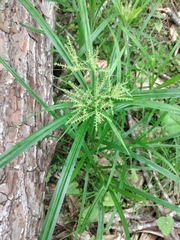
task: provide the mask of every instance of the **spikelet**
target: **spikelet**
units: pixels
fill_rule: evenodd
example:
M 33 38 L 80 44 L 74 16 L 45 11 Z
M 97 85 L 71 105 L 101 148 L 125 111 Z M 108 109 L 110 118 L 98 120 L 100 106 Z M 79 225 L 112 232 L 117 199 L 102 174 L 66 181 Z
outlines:
M 89 76 L 89 71 L 93 71 L 95 76 L 95 80 L 93 92 L 90 87 L 85 90 L 77 86 L 71 82 L 67 82 L 72 89 L 73 90 L 61 89 L 65 94 L 65 99 L 63 101 L 72 103 L 71 116 L 67 123 L 71 125 L 78 124 L 87 120 L 90 118 L 94 118 L 94 125 L 96 132 L 100 124 L 106 120 L 110 122 L 114 113 L 114 105 L 115 101 L 120 100 L 132 100 L 132 98 L 128 91 L 124 86 L 124 84 L 118 83 L 114 85 L 111 80 L 106 73 L 109 71 L 107 61 L 103 60 L 98 60 L 98 53 L 96 52 L 93 56 L 89 53 L 86 61 L 80 62 L 73 46 L 68 38 L 68 43 L 66 46 L 67 50 L 69 53 L 73 62 L 73 66 L 60 65 L 73 71 L 87 71 L 84 77 L 87 83 L 91 82 L 90 81 Z

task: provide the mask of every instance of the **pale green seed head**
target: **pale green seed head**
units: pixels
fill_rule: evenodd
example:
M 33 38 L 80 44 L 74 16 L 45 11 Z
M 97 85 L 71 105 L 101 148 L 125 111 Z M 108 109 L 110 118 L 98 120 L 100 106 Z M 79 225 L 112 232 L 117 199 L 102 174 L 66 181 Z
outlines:
M 68 38 L 68 43 L 66 47 L 73 61 L 74 67 L 70 66 L 60 65 L 73 71 L 85 71 L 89 70 L 94 72 L 95 78 L 94 89 L 92 90 L 90 86 L 87 90 L 82 89 L 71 82 L 68 82 L 72 89 L 70 90 L 62 89 L 66 96 L 64 102 L 71 102 L 73 107 L 71 112 L 73 116 L 68 120 L 67 124 L 76 124 L 87 120 L 92 117 L 94 118 L 94 125 L 96 132 L 99 124 L 106 120 L 110 121 L 114 113 L 113 109 L 115 101 L 120 100 L 132 100 L 130 94 L 128 94 L 128 90 L 124 87 L 124 84 L 119 83 L 115 84 L 106 76 L 108 71 L 108 67 L 105 69 L 99 69 L 97 60 L 98 62 L 97 52 L 93 56 L 89 54 L 87 60 L 83 62 L 79 62 L 76 52 L 69 39 Z

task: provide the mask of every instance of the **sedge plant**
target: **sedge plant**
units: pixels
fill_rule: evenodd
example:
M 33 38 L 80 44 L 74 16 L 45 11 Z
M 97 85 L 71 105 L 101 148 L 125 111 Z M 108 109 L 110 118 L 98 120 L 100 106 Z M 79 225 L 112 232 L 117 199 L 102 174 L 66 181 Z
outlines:
M 130 65 L 130 58 L 134 48 L 138 48 L 141 61 L 145 59 L 150 69 L 154 69 L 153 60 L 139 40 L 148 22 L 147 20 L 135 37 L 129 27 L 131 23 L 143 9 L 143 5 L 139 6 L 139 1 L 135 1 L 135 6 L 125 5 L 125 9 L 133 9 L 128 18 L 122 15 L 124 7 L 115 0 L 113 4 L 116 12 L 99 23 L 95 21 L 97 15 L 96 8 L 96 1 L 87 1 L 83 0 L 73 1 L 78 7 L 79 18 L 84 40 L 82 48 L 77 52 L 69 38 L 64 44 L 28 0 L 20 0 L 20 2 L 34 19 L 40 27 L 42 32 L 49 38 L 57 52 L 65 62 L 61 67 L 70 70 L 78 81 L 78 85 L 71 81 L 67 83 L 69 89 L 61 89 L 65 95 L 64 100 L 53 106 L 47 106 L 40 98 L 1 57 L 0 61 L 7 69 L 26 89 L 54 119 L 51 123 L 35 132 L 3 153 L 0 157 L 0 168 L 7 164 L 20 154 L 42 139 L 55 129 L 61 127 L 71 137 L 73 142 L 64 165 L 43 224 L 39 239 L 51 239 L 58 216 L 62 208 L 64 199 L 69 185 L 76 177 L 83 166 L 85 170 L 85 180 L 81 200 L 82 202 L 77 227 L 74 233 L 74 240 L 78 234 L 85 230 L 95 209 L 98 213 L 96 221 L 98 222 L 97 233 L 98 239 L 103 239 L 104 227 L 103 219 L 108 205 L 112 207 L 112 216 L 108 224 L 109 227 L 117 211 L 120 216 L 127 240 L 131 238 L 121 203 L 123 196 L 140 201 L 149 200 L 180 213 L 180 208 L 147 192 L 132 186 L 127 180 L 127 173 L 130 168 L 133 175 L 137 173 L 128 164 L 131 159 L 135 160 L 134 168 L 141 168 L 137 161 L 144 165 L 149 171 L 155 171 L 179 185 L 180 179 L 174 167 L 153 147 L 166 140 L 179 137 L 180 132 L 171 134 L 146 142 L 147 131 L 139 136 L 137 141 L 129 143 L 126 140 L 136 127 L 125 130 L 126 115 L 128 110 L 141 109 L 148 112 L 148 119 L 145 113 L 141 121 L 151 121 L 155 111 L 161 111 L 161 121 L 167 112 L 172 112 L 180 115 L 180 106 L 159 99 L 167 99 L 175 100 L 179 98 L 179 89 L 161 89 L 164 85 L 154 88 L 152 83 L 149 90 L 140 90 L 132 84 L 133 80 L 132 73 L 134 67 Z M 99 50 L 95 49 L 93 43 L 103 32 L 105 28 L 109 29 L 114 44 L 108 59 L 108 65 L 104 70 L 98 67 Z M 109 150 L 111 155 L 111 172 L 104 171 L 98 166 L 94 156 L 97 152 L 108 155 Z M 93 172 L 96 177 L 97 186 L 94 185 L 95 192 L 88 208 L 86 204 L 89 177 Z M 118 30 L 118 37 L 109 24 L 113 21 L 115 14 L 119 21 Z M 149 149 L 155 157 L 160 159 L 164 163 L 150 161 L 146 153 Z M 85 81 L 83 74 L 88 71 L 90 78 L 90 85 Z M 142 148 L 142 156 L 136 153 L 137 148 Z M 56 109 L 63 109 L 64 115 L 57 113 Z M 88 14 L 88 6 L 92 6 L 91 14 Z M 120 155 L 122 159 L 121 163 L 118 163 Z M 129 41 L 122 44 L 122 39 Z M 152 129 L 157 126 L 154 122 Z M 123 73 L 121 69 L 125 69 Z

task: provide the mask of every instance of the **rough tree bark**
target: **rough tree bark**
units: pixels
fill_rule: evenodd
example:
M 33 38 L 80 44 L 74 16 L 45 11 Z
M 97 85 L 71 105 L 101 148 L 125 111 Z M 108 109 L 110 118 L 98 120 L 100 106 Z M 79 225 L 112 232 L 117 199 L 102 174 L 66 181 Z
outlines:
M 55 144 L 52 139 L 46 139 L 40 145 L 32 146 L 29 150 L 22 154 L 4 168 L 0 169 L 0 240 L 10 240 L 37 239 L 40 231 L 43 214 L 44 178 L 54 150 Z M 22 23 L 36 27 L 38 26 L 19 2 L 18 0 L 2 0 L 0 3 L 0 54 L 10 65 L 39 96 L 49 105 L 53 104 L 52 95 L 53 97 L 52 80 L 52 54 L 47 52 L 52 48 L 49 40 L 43 35 L 31 32 L 19 24 Z M 10 129 L 21 121 L 37 111 L 41 110 L 41 106 L 27 92 L 9 72 L 0 64 L 0 151 L 1 153 L 33 132 L 52 121 L 48 114 L 40 114 L 31 118 L 11 132 L 7 134 Z M 54 23 L 54 11 L 53 4 L 43 0 L 30 0 L 52 27 Z

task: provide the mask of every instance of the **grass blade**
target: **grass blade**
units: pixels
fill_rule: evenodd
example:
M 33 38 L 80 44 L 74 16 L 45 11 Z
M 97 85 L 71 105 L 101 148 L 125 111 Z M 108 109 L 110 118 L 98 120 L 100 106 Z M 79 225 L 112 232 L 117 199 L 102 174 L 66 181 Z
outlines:
M 157 89 L 157 88 L 153 90 L 137 91 L 135 91 L 131 94 L 134 99 L 138 100 L 142 100 L 156 98 L 162 99 L 163 98 L 179 98 L 180 94 L 180 90 L 179 88 L 171 89 Z
M 150 108 L 157 109 L 168 112 L 173 112 L 179 114 L 180 114 L 180 107 L 178 106 L 176 106 L 160 102 L 152 101 L 144 101 L 146 100 L 142 101 L 134 100 L 135 101 L 131 101 L 132 105 L 139 106 L 142 108 Z
M 50 133 L 62 125 L 67 121 L 68 117 L 68 115 L 67 115 L 60 118 L 49 124 L 37 131 L 33 133 L 29 136 L 25 138 L 18 143 L 12 147 L 8 149 L 8 150 L 1 154 L 0 159 L 0 167 L 2 167 L 29 148 L 40 140 L 47 136 Z
M 81 228 L 80 232 L 83 232 L 86 227 L 88 223 L 88 221 L 90 217 L 90 214 L 91 216 L 93 210 L 98 203 L 104 195 L 106 191 L 107 190 L 103 187 L 102 187 L 97 194 L 88 211 L 81 226 Z
M 25 27 L 30 30 L 40 34 L 44 34 L 44 32 L 40 29 L 32 27 L 28 25 L 24 24 L 21 23 L 22 26 Z
M 59 180 L 48 210 L 42 229 L 39 240 L 49 240 L 53 237 L 52 236 L 57 219 L 67 190 L 68 186 L 69 185 L 76 161 L 80 150 L 87 130 L 88 125 L 89 121 L 85 121 L 79 128 L 79 130 L 73 144 L 66 161 L 63 168 L 60 179 Z
M 130 235 L 127 222 L 121 207 L 117 198 L 113 191 L 109 191 L 111 196 L 113 200 L 113 202 L 114 202 L 118 212 L 121 219 L 122 225 L 123 226 L 126 237 L 127 240 L 130 240 Z
M 106 19 L 104 19 L 104 20 L 95 30 L 91 35 L 90 39 L 93 44 L 94 41 L 102 32 L 109 23 L 111 21 L 116 17 L 117 17 L 118 14 L 116 13 L 111 15 Z M 78 53 L 79 56 L 81 56 L 85 53 L 86 47 L 85 49 L 85 45 L 83 45 Z
M 164 200 L 157 198 L 150 194 L 145 192 L 146 191 L 142 191 L 131 186 L 124 184 L 124 188 L 130 191 L 140 195 L 140 196 L 145 197 L 145 198 L 150 200 L 156 203 L 164 206 L 178 213 L 180 213 L 180 207 L 178 206 L 176 206 L 168 202 L 167 202 Z
M 93 54 L 93 48 L 91 40 L 91 33 L 89 23 L 88 15 L 87 10 L 86 1 L 82 0 L 80 0 L 78 1 L 80 12 L 81 18 L 83 30 L 85 42 L 86 48 L 86 52 L 89 54 Z
M 172 79 L 167 80 L 163 83 L 157 86 L 156 89 L 158 89 L 170 86 L 173 84 L 174 84 L 180 81 L 180 74 L 176 75 L 177 76 L 170 78 Z
M 147 166 L 152 170 L 154 170 L 167 177 L 177 183 L 180 184 L 180 178 L 167 170 L 164 168 L 155 163 L 144 157 L 137 154 L 132 151 L 129 150 L 129 153 L 132 158 L 136 159 L 136 160 L 141 162 Z M 126 154 L 126 151 L 119 145 L 111 142 L 105 141 L 103 141 L 102 144 L 106 145 L 106 149 L 110 149 L 110 150 L 114 149 L 118 150 L 124 154 Z
M 96 237 L 96 239 L 103 239 L 104 222 L 104 217 L 105 209 L 103 205 L 102 204 L 99 206 L 99 210 L 98 223 L 98 227 Z
M 123 140 L 116 127 L 113 122 L 108 121 L 111 128 L 115 134 L 122 145 L 128 154 L 129 154 L 129 152 Z
M 153 101 L 147 100 L 139 101 L 141 100 L 133 100 L 125 103 L 127 103 L 127 106 L 139 106 L 141 108 L 148 108 L 157 109 L 167 112 L 172 112 L 178 114 L 180 114 L 180 107 L 178 106 L 176 106 L 160 102 Z M 121 111 L 122 107 L 122 104 L 117 104 L 115 107 L 115 111 Z M 124 100 L 123 105 L 125 102 Z
M 44 32 L 44 33 L 50 40 L 61 56 L 64 60 L 68 66 L 73 66 L 73 64 L 69 55 L 66 49 L 62 43 L 59 38 L 53 31 L 44 19 L 40 14 L 33 6 L 28 0 L 19 0 L 20 2 L 39 25 L 42 29 Z M 76 72 L 73 72 L 73 73 L 77 79 L 84 89 L 86 89 L 86 84 L 82 75 L 80 71 Z
M 41 107 L 42 105 L 45 109 L 48 108 L 48 107 L 44 101 L 30 88 L 18 74 L 3 60 L 4 59 L 0 57 L 0 61 L 4 66 L 18 81 L 34 98 L 35 99 L 41 104 Z M 57 117 L 55 113 L 51 111 L 48 112 L 51 114 L 56 120 L 57 118 Z
M 86 168 L 86 173 L 85 178 L 83 191 L 82 196 L 81 206 L 79 215 L 79 219 L 82 219 L 84 208 L 86 202 L 87 192 L 89 191 L 87 191 L 89 179 L 89 172 L 90 168 L 89 165 L 90 165 L 88 161 Z M 78 221 L 77 227 L 75 233 L 75 239 L 77 239 L 77 236 L 80 230 L 81 226 L 81 221 Z M 74 175 L 74 172 L 73 173 Z

